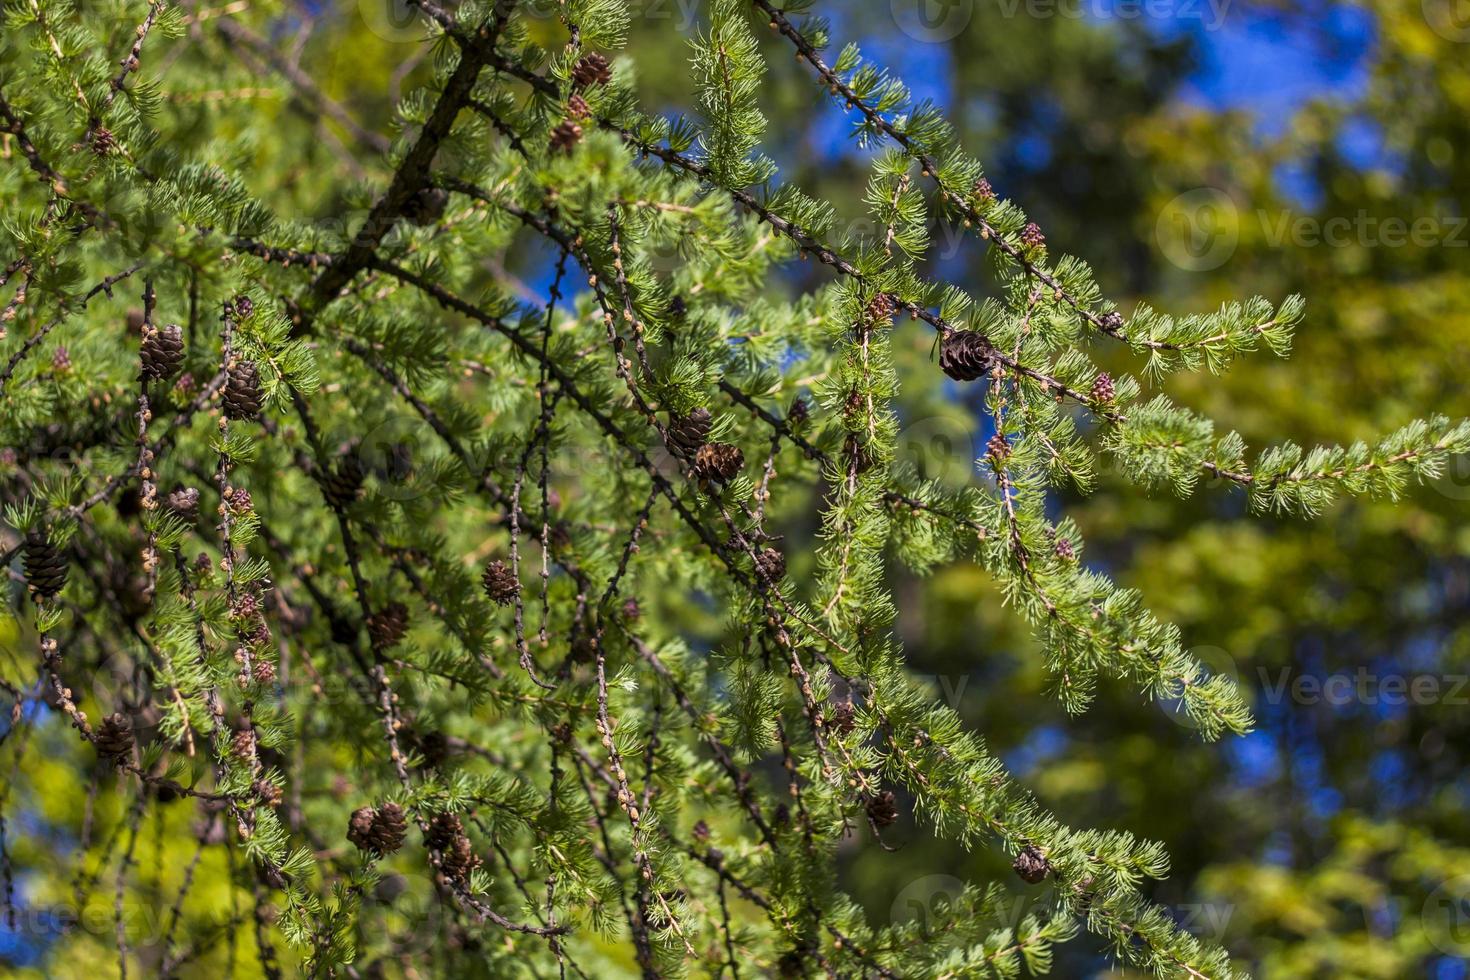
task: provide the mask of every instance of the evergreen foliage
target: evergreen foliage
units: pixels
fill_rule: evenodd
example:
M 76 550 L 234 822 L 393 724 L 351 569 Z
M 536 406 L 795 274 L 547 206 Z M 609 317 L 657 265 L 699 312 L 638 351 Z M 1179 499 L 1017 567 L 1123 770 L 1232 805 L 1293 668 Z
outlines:
M 8 0 L 0 43 L 0 113 L 6 133 L 0 441 L 14 604 L 34 632 L 0 674 L 14 708 L 3 740 L 20 756 L 64 721 L 87 748 L 73 763 L 96 774 L 75 874 L 78 895 L 115 889 L 116 955 L 126 972 L 203 975 L 229 950 L 258 975 L 567 975 L 1012 976 L 1047 972 L 1053 946 L 1085 930 L 1122 962 L 1165 978 L 1244 975 L 1148 897 L 1169 866 L 1163 844 L 1078 825 L 1044 808 L 904 662 L 891 571 L 976 561 L 1037 639 L 1057 696 L 1074 713 L 1119 681 L 1144 699 L 1176 701 L 1202 739 L 1249 732 L 1253 719 L 1237 685 L 1187 652 L 1178 631 L 1088 561 L 1077 524 L 1048 507 L 1058 491 L 1091 492 L 1103 466 L 1145 491 L 1245 493 L 1253 510 L 1315 516 L 1341 495 L 1395 499 L 1470 448 L 1470 422 L 1414 420 L 1372 445 L 1248 448 L 1243 438 L 1151 388 L 1170 372 L 1225 372 L 1253 353 L 1287 355 L 1307 309 L 1300 298 L 1252 299 L 1192 317 L 1116 308 L 1087 267 L 994 188 L 939 111 L 835 34 L 806 0 L 710 0 L 689 54 L 686 116 L 640 107 L 623 0 L 409 1 L 428 37 L 423 82 L 404 95 L 391 141 L 359 126 L 327 95 L 272 54 L 270 3 L 212 21 L 160 0 Z M 927 922 L 874 926 L 836 882 L 838 846 L 879 846 L 896 820 L 1012 859 L 1020 881 L 1052 888 L 1048 911 L 1018 919 L 1006 887 L 976 882 Z M 763 150 L 764 29 L 773 32 L 872 155 L 860 224 L 787 182 Z M 981 385 L 992 437 L 977 484 L 960 490 L 919 474 L 896 453 L 901 386 Z M 273 139 L 273 107 L 238 93 L 273 77 L 359 149 L 387 154 L 388 176 L 343 187 L 320 176 L 329 148 Z M 990 283 L 945 283 L 927 274 L 934 216 L 962 225 L 992 262 Z M 188 869 L 146 869 L 135 857 L 151 822 L 198 841 Z M 511 248 L 541 249 L 552 269 L 547 284 L 518 285 L 486 260 Z M 937 353 L 923 375 L 898 370 L 895 335 L 932 333 Z M 822 287 L 784 297 L 783 272 L 803 260 L 829 270 Z M 1138 375 L 1103 375 L 1096 353 L 1112 346 L 1136 355 Z M 172 909 L 162 935 L 129 925 L 124 908 Z M 813 522 L 812 548 L 796 550 L 783 530 Z M 222 46 L 252 54 L 198 76 Z M 15 904 L 11 852 L 4 850 L 6 907 Z M 311 199 L 329 199 L 332 219 L 310 217 Z M 228 880 L 222 903 L 199 882 Z

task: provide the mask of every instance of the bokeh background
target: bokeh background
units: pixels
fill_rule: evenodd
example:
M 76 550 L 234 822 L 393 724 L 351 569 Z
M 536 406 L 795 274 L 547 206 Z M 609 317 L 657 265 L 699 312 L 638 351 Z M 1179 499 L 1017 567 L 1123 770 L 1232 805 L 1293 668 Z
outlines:
M 1463 0 L 1295 0 L 823 0 L 837 43 L 854 40 L 947 112 L 1001 194 L 1017 199 L 1045 230 L 1051 248 L 1085 257 L 1125 312 L 1142 299 L 1173 312 L 1209 311 L 1227 299 L 1304 293 L 1309 311 L 1289 360 L 1256 355 L 1223 376 L 1170 377 L 1167 393 L 1259 444 L 1366 440 L 1430 412 L 1470 416 L 1470 5 Z M 1213 669 L 1232 673 L 1252 693 L 1259 727 L 1252 735 L 1204 745 L 1168 705 L 1142 703 L 1130 689 L 1106 688 L 1088 714 L 1069 718 L 1049 693 L 1033 643 L 977 567 L 954 565 L 923 581 L 899 580 L 900 628 L 911 661 L 1053 811 L 1075 826 L 1127 829 L 1167 844 L 1173 872 L 1152 894 L 1198 935 L 1224 945 L 1260 978 L 1466 978 L 1470 932 L 1470 460 L 1460 459 L 1444 477 L 1395 505 L 1344 501 L 1315 521 L 1250 514 L 1240 493 L 1209 485 L 1187 500 L 1147 495 L 1107 475 L 1090 498 L 1054 501 L 1082 525 L 1089 561 L 1137 589 Z M 427 73 L 423 30 L 390 0 L 278 1 L 265 47 L 288 64 L 300 65 L 365 128 L 387 131 L 394 103 Z M 849 140 L 849 121 L 772 36 L 765 147 L 789 180 L 860 223 L 869 149 Z M 278 91 L 213 98 L 204 85 L 170 110 L 217 116 L 243 97 L 280 116 L 279 143 L 256 142 L 257 173 L 279 175 L 272 158 L 313 140 L 316 160 L 269 189 L 276 204 L 322 220 L 351 213 L 342 182 L 384 173 L 348 127 L 318 123 Z M 892 835 L 899 857 L 854 845 L 842 873 L 875 922 L 923 916 L 971 876 L 1014 881 L 1003 855 L 937 843 L 905 817 Z M 986 438 L 977 404 L 931 384 L 904 387 L 902 453 L 942 480 L 973 481 Z M 630 56 L 649 108 L 688 106 L 687 45 L 701 23 L 698 0 L 635 0 Z M 984 244 L 937 225 L 928 273 L 986 293 Z M 1056 977 L 1123 976 L 1085 935 L 1059 952 Z M 492 258 L 531 295 L 544 292 L 551 257 L 531 247 Z M 0 974 L 41 962 L 45 930 L 0 931 Z M 930 336 L 898 326 L 894 344 L 910 366 L 929 359 Z M 58 775 L 31 784 L 64 810 L 85 791 Z M 229 3 L 184 3 L 211 44 Z M 797 265 L 777 287 L 797 292 L 826 282 L 826 269 Z M 1096 351 L 1113 373 L 1139 373 L 1141 363 L 1116 345 Z M 1016 885 L 1017 920 L 1046 893 Z M 239 40 L 223 46 L 245 63 L 269 55 Z

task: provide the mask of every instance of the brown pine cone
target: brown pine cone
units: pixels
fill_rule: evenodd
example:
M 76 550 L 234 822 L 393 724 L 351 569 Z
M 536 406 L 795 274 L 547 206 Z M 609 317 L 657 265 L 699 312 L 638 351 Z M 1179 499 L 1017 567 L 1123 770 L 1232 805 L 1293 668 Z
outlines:
M 141 377 L 145 380 L 162 380 L 172 377 L 181 367 L 184 356 L 183 336 L 181 326 L 171 324 L 160 328 L 146 329 L 140 345 Z
M 272 782 L 265 780 L 256 780 L 252 785 L 252 789 L 263 804 L 269 807 L 274 808 L 280 805 L 283 795 L 281 788 Z
M 252 315 L 254 308 L 253 301 L 247 294 L 240 294 L 233 298 L 233 307 L 236 317 L 241 320 L 247 319 Z
M 194 488 L 179 487 L 165 497 L 165 503 L 170 510 L 184 518 L 192 518 L 197 515 L 200 497 L 200 492 Z
M 895 794 L 890 790 L 883 790 L 868 800 L 866 806 L 867 814 L 875 826 L 881 829 L 890 826 L 898 820 L 898 813 Z
M 994 350 L 987 337 L 975 331 L 951 331 L 945 334 L 941 342 L 939 365 L 946 375 L 957 381 L 972 381 L 980 378 L 989 372 L 995 363 Z
M 430 818 L 426 839 L 430 847 L 439 850 L 441 854 L 440 870 L 452 880 L 463 881 L 482 862 L 474 852 L 472 845 L 465 833 L 459 817 L 455 814 L 443 813 Z
M 131 751 L 134 740 L 132 726 L 127 717 L 120 713 L 114 713 L 103 720 L 94 732 L 96 749 L 103 757 L 114 760 L 120 759 Z
M 798 396 L 793 401 L 787 412 L 787 421 L 792 428 L 801 428 L 809 421 L 810 411 L 808 404 L 804 399 Z
M 1052 869 L 1044 854 L 1034 846 L 1028 844 L 1018 854 L 1013 864 L 1013 868 L 1022 879 L 1029 884 L 1036 884 L 1041 882 Z
M 320 480 L 324 496 L 334 508 L 345 509 L 358 499 L 361 493 L 365 477 L 365 470 L 360 457 L 355 451 L 349 451 L 340 458 L 335 466 L 325 472 Z
M 1096 378 L 1090 390 L 1090 397 L 1094 402 L 1103 403 L 1109 403 L 1113 401 L 1116 393 L 1115 384 L 1108 373 L 1102 371 Z
M 385 650 L 397 644 L 407 632 L 409 616 L 409 611 L 403 603 L 393 602 L 370 614 L 366 625 L 375 650 Z
M 579 59 L 572 71 L 572 79 L 577 88 L 585 88 L 595 85 L 606 85 L 611 79 L 610 63 L 604 55 L 595 52 L 586 55 Z
M 252 360 L 237 359 L 230 365 L 221 395 L 226 418 L 240 420 L 253 420 L 259 417 L 262 403 L 258 365 Z
M 246 728 L 238 731 L 234 734 L 232 742 L 232 752 L 241 759 L 248 759 L 253 753 L 255 745 L 255 735 L 252 729 Z
M 510 604 L 520 592 L 520 585 L 514 573 L 505 562 L 497 560 L 489 563 L 484 570 L 482 581 L 485 592 L 490 601 L 502 605 Z
M 1032 221 L 1026 225 L 1021 234 L 1021 240 L 1023 244 L 1029 248 L 1039 248 L 1045 245 L 1045 237 L 1038 225 Z
M 346 834 L 348 841 L 362 851 L 373 851 L 371 834 L 375 818 L 375 808 L 368 806 L 364 806 L 355 810 L 350 816 L 348 829 Z
M 349 842 L 361 850 L 381 856 L 396 852 L 402 845 L 406 837 L 407 824 L 405 812 L 401 806 L 392 802 L 386 802 L 378 807 L 365 806 L 355 810 L 350 819 L 347 835 Z
M 762 581 L 772 583 L 777 583 L 784 577 L 786 569 L 786 561 L 783 553 L 774 548 L 766 548 L 757 553 L 755 560 L 755 566 Z
M 1059 536 L 1056 540 L 1054 547 L 1056 555 L 1061 559 L 1065 561 L 1071 561 L 1075 559 L 1076 555 L 1074 547 L 1068 538 Z
M 992 186 L 988 179 L 981 177 L 972 185 L 971 193 L 980 203 L 988 203 L 995 200 L 996 195 Z
M 107 155 L 117 148 L 117 140 L 114 134 L 105 127 L 99 125 L 93 132 L 90 147 L 93 153 L 100 157 Z
M 667 429 L 666 447 L 671 454 L 683 460 L 690 460 L 705 443 L 711 428 L 711 413 L 706 409 L 700 406 L 684 416 L 670 419 Z
M 573 118 L 584 119 L 590 115 L 591 110 L 583 96 L 579 94 L 573 94 L 568 101 L 568 115 Z
M 398 850 L 406 839 L 407 823 L 405 811 L 398 803 L 386 802 L 376 809 L 372 827 L 372 837 L 375 848 L 381 853 L 391 853 Z
M 707 443 L 696 450 L 691 471 L 702 487 L 712 484 L 721 484 L 729 481 L 739 474 L 744 464 L 743 453 L 737 446 L 723 443 Z
M 61 592 L 66 582 L 68 571 L 68 562 L 64 553 L 52 543 L 46 530 L 34 529 L 26 535 L 23 556 L 23 564 L 29 588 L 37 599 L 51 599 Z
M 827 720 L 827 725 L 840 735 L 849 735 L 856 725 L 856 708 L 850 701 L 843 701 L 833 706 Z
M 877 324 L 882 324 L 890 322 L 897 308 L 897 303 L 894 297 L 887 293 L 878 293 L 871 299 L 866 308 L 865 315 L 870 322 Z
M 569 153 L 576 144 L 580 142 L 583 132 L 581 126 L 570 120 L 564 120 L 551 130 L 549 146 L 552 152 Z
M 417 190 L 403 206 L 402 213 L 406 220 L 418 226 L 434 225 L 443 215 L 449 201 L 449 192 L 443 188 L 428 186 Z
M 1001 463 L 1011 455 L 1011 446 L 1003 432 L 997 432 L 987 443 L 987 454 L 993 463 Z

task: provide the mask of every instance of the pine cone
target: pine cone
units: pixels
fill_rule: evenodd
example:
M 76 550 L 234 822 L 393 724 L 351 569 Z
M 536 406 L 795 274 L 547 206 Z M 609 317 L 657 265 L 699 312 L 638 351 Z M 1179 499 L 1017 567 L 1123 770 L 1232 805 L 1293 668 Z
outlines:
M 146 380 L 163 380 L 171 377 L 180 369 L 184 356 L 182 329 L 177 325 L 168 325 L 161 328 L 147 329 L 140 344 L 141 377 Z
M 482 579 L 484 589 L 490 601 L 502 605 L 506 605 L 512 602 L 520 592 L 520 585 L 514 573 L 504 561 L 491 561 L 486 567 Z
M 787 420 L 789 425 L 794 428 L 801 428 L 809 421 L 810 413 L 809 407 L 806 401 L 798 396 L 793 401 L 787 413 Z
M 115 713 L 104 719 L 94 732 L 96 749 L 103 757 L 115 760 L 127 755 L 132 749 L 134 739 L 132 727 L 128 718 L 120 713 Z
M 635 622 L 641 617 L 641 608 L 638 600 L 634 597 L 629 597 L 623 602 L 622 611 L 625 620 L 629 622 Z
M 233 307 L 236 317 L 240 320 L 248 319 L 252 315 L 254 308 L 253 301 L 247 294 L 240 294 L 233 298 Z
M 703 488 L 712 483 L 724 483 L 734 478 L 741 470 L 744 464 L 743 453 L 737 446 L 723 443 L 707 443 L 699 448 L 695 454 L 691 472 Z
M 572 78 L 577 88 L 585 88 L 595 85 L 606 85 L 611 79 L 610 63 L 606 57 L 599 53 L 592 53 L 581 57 L 572 70 Z
M 1090 390 L 1090 397 L 1094 402 L 1103 403 L 1109 403 L 1113 401 L 1116 393 L 1115 384 L 1108 373 L 1102 372 L 1097 376 Z
M 117 141 L 115 135 L 108 129 L 99 125 L 93 132 L 90 148 L 95 155 L 101 157 L 107 155 L 117 148 Z
M 262 403 L 258 366 L 251 360 L 237 359 L 230 365 L 221 395 L 226 418 L 240 420 L 253 420 L 259 417 Z
M 994 364 L 994 349 L 985 335 L 974 331 L 951 331 L 945 334 L 941 342 L 939 364 L 944 373 L 956 381 L 972 381 L 980 378 L 989 372 Z
M 425 226 L 434 224 L 444 215 L 449 199 L 449 192 L 442 188 L 429 186 L 420 188 L 403 206 L 402 213 L 406 220 L 418 226 Z
M 569 117 L 580 119 L 584 119 L 590 116 L 591 111 L 585 99 L 579 94 L 573 94 L 568 101 L 567 109 Z
M 51 599 L 61 592 L 65 584 L 68 572 L 68 561 L 62 551 L 51 543 L 47 532 L 37 529 L 27 533 L 24 545 L 23 563 L 27 581 L 32 593 L 39 599 Z
M 981 177 L 973 185 L 971 191 L 974 197 L 979 201 L 983 203 L 988 203 L 995 200 L 996 195 L 988 179 Z
M 884 790 L 869 799 L 866 805 L 867 814 L 875 826 L 881 829 L 892 825 L 898 818 L 898 812 L 895 795 L 891 790 Z
M 392 602 L 371 614 L 366 624 L 374 649 L 381 650 L 388 649 L 400 641 L 407 632 L 409 615 L 407 607 L 400 602 Z
M 350 819 L 347 836 L 349 841 L 361 850 L 379 855 L 391 854 L 400 849 L 406 837 L 407 824 L 405 812 L 401 806 L 392 802 L 386 802 L 378 807 L 364 806 L 355 811 Z
M 324 495 L 333 508 L 344 509 L 357 500 L 361 493 L 365 477 L 365 470 L 360 457 L 355 451 L 349 451 L 338 460 L 337 464 L 322 475 L 321 482 Z
M 254 752 L 256 740 L 254 731 L 248 728 L 237 730 L 232 739 L 232 752 L 241 759 L 249 759 Z
M 844 701 L 833 706 L 827 720 L 827 725 L 834 731 L 843 736 L 851 733 L 856 723 L 856 708 L 850 701 Z
M 1026 845 L 1017 856 L 1013 864 L 1013 868 L 1022 879 L 1029 884 L 1036 884 L 1041 882 L 1052 869 L 1046 858 L 1040 850 L 1031 845 Z
M 784 554 L 775 548 L 766 548 L 757 553 L 755 560 L 755 566 L 762 581 L 772 583 L 777 583 L 784 577 L 786 569 L 786 562 Z
M 348 841 L 362 851 L 373 851 L 372 830 L 376 815 L 375 808 L 368 806 L 364 806 L 355 810 L 350 816 L 348 829 L 346 834 Z
M 1003 432 L 997 432 L 987 443 L 987 454 L 994 463 L 1002 462 L 1011 455 L 1011 446 Z
M 68 349 L 62 345 L 58 345 L 53 352 L 52 363 L 53 370 L 57 373 L 64 373 L 70 371 L 72 364 Z
M 686 461 L 692 459 L 700 448 L 704 445 L 711 428 L 711 413 L 706 409 L 700 406 L 684 417 L 671 418 L 667 430 L 666 446 L 671 454 Z
M 866 308 L 865 313 L 866 318 L 872 323 L 879 324 L 890 322 L 897 308 L 896 298 L 887 293 L 879 293 L 871 299 Z
M 1039 248 L 1045 245 L 1045 237 L 1038 225 L 1034 221 L 1026 225 L 1021 234 L 1021 240 L 1022 244 L 1029 248 Z
M 431 818 L 426 835 L 426 840 L 429 846 L 441 852 L 440 870 L 452 880 L 462 881 L 481 863 L 464 831 L 460 818 L 456 814 L 442 813 Z
M 281 788 L 272 782 L 265 780 L 256 780 L 252 785 L 253 790 L 264 805 L 274 808 L 280 805 L 283 795 Z
M 549 145 L 552 152 L 569 153 L 574 146 L 581 140 L 583 132 L 581 126 L 570 120 L 564 120 L 551 130 L 550 141 Z
M 192 518 L 197 515 L 200 497 L 200 492 L 195 488 L 179 487 L 167 495 L 165 502 L 168 508 L 180 516 L 186 518 Z
M 1074 560 L 1076 556 L 1074 548 L 1069 539 L 1060 536 L 1056 539 L 1054 547 L 1056 555 L 1061 559 L 1065 561 L 1069 561 Z

